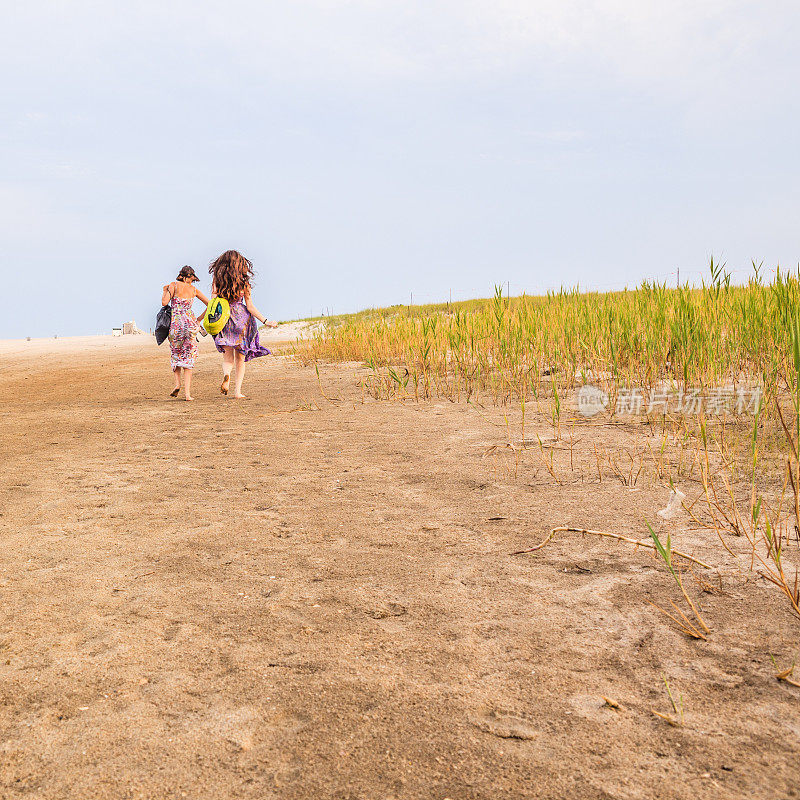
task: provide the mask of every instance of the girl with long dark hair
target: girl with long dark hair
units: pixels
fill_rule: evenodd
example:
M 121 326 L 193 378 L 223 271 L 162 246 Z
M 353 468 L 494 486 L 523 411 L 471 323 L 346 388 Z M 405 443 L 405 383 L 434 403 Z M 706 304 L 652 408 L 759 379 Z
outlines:
M 228 395 L 231 375 L 235 368 L 234 398 L 243 399 L 242 386 L 247 361 L 271 353 L 268 349 L 260 344 L 259 339 L 257 320 L 270 327 L 277 327 L 277 322 L 269 321 L 254 305 L 251 298 L 251 281 L 254 273 L 252 263 L 237 251 L 229 250 L 218 257 L 208 268 L 212 278 L 212 297 L 223 297 L 230 305 L 230 317 L 222 331 L 214 337 L 216 347 L 223 355 L 223 380 L 220 388 L 222 393 Z

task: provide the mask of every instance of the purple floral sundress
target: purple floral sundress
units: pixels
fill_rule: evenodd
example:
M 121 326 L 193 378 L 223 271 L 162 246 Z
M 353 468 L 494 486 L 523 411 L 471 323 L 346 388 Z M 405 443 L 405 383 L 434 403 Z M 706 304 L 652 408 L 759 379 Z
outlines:
M 232 347 L 243 353 L 246 362 L 258 357 L 270 354 L 270 350 L 260 344 L 257 322 L 247 309 L 244 297 L 230 304 L 230 318 L 221 332 L 214 336 L 215 344 L 219 352 L 224 352 L 224 347 Z

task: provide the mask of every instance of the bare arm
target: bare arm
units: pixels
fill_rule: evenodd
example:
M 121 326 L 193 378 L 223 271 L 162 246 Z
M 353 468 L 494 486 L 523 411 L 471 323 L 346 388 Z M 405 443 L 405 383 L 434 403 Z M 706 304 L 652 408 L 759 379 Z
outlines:
M 246 287 L 244 297 L 246 306 L 249 313 L 264 324 L 270 327 L 277 327 L 277 322 L 267 320 L 267 319 L 255 306 L 252 301 L 250 289 Z
M 173 289 L 172 291 L 173 284 L 168 284 L 163 287 L 162 294 L 162 299 L 161 301 L 163 306 L 168 304 L 173 295 Z
M 207 308 L 209 301 L 207 297 L 199 290 L 195 286 L 195 295 Z M 195 319 L 198 324 L 202 324 L 205 314 L 205 310 L 198 315 L 197 315 Z

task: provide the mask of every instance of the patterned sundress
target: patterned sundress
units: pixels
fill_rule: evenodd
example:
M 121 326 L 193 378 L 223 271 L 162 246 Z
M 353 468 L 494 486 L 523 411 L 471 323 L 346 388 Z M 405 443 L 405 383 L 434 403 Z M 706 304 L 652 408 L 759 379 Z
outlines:
M 197 335 L 198 327 L 195 317 L 192 312 L 193 299 L 184 299 L 173 297 L 171 301 L 171 324 L 168 337 L 171 350 L 171 364 L 173 371 L 176 367 L 193 368 L 198 349 Z
M 230 304 L 230 318 L 221 332 L 214 337 L 215 344 L 219 352 L 224 352 L 224 347 L 232 347 L 243 353 L 246 362 L 258 357 L 270 354 L 270 350 L 260 344 L 257 322 L 247 309 L 244 298 Z

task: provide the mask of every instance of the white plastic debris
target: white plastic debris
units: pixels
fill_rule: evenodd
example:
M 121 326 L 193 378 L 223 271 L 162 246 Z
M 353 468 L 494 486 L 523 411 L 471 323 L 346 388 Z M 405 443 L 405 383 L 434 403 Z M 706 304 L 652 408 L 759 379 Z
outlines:
M 669 499 L 665 508 L 657 512 L 658 516 L 664 519 L 672 519 L 677 516 L 681 509 L 682 504 L 686 497 L 684 493 L 677 489 L 671 489 Z

